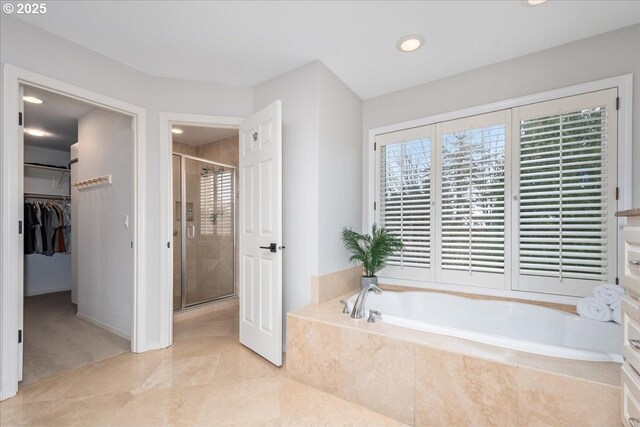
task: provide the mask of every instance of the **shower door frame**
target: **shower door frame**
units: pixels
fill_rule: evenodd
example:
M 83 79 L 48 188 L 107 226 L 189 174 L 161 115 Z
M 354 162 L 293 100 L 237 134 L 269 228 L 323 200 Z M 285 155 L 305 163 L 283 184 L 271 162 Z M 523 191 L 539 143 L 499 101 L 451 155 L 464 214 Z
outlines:
M 200 305 L 235 297 L 238 295 L 237 290 L 237 277 L 236 273 L 237 263 L 236 250 L 237 252 L 237 212 L 236 208 L 237 200 L 237 166 L 230 165 L 177 152 L 172 151 L 172 155 L 180 156 L 180 231 L 180 246 L 181 244 L 180 257 L 181 299 L 181 307 L 172 311 L 181 311 L 187 309 L 193 308 Z M 186 268 L 187 242 L 186 231 L 187 221 L 186 208 L 187 204 L 186 199 L 186 159 L 190 159 L 196 161 L 226 168 L 233 170 L 233 191 L 232 214 L 233 228 L 232 232 L 233 244 L 233 268 L 232 272 L 233 282 L 233 292 L 216 298 L 187 305 L 186 298 L 187 283 L 186 282 Z M 171 206 L 175 206 L 175 201 L 173 201 Z M 175 222 L 175 216 L 172 221 Z

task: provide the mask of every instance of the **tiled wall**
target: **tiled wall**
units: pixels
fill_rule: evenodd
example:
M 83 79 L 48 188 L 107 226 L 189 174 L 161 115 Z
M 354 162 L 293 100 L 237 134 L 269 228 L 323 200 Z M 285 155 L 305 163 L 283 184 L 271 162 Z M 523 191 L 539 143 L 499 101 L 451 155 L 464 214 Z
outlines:
M 362 268 L 359 266 L 353 266 L 355 267 L 320 276 L 312 276 L 311 281 L 311 294 L 312 304 L 320 304 L 324 302 L 337 297 L 351 291 L 357 291 L 360 287 L 360 277 L 362 274 Z

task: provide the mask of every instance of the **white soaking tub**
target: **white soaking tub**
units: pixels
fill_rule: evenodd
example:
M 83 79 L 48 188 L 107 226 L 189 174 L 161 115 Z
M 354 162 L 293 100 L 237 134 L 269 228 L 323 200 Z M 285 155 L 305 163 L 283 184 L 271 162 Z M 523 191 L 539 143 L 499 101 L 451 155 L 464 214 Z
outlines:
M 366 315 L 371 310 L 378 310 L 382 315 L 379 321 L 401 327 L 460 338 L 513 350 L 554 357 L 586 361 L 613 362 L 623 362 L 621 325 L 610 322 L 601 322 L 584 318 L 574 314 L 535 305 L 506 301 L 473 299 L 435 292 L 384 291 L 378 295 L 370 291 L 366 303 Z M 352 308 L 357 294 L 347 301 Z

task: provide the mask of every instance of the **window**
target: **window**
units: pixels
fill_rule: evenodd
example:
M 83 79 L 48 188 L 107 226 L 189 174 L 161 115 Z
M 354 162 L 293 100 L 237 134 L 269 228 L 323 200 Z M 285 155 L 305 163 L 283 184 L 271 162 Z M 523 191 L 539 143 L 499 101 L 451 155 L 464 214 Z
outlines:
M 509 131 L 508 112 L 503 111 L 452 121 L 437 125 L 438 148 L 440 161 L 439 192 L 440 196 L 438 229 L 440 234 L 439 267 L 437 280 L 447 283 L 481 283 L 490 287 L 504 287 L 505 255 L 505 188 L 506 144 Z
M 217 173 L 217 218 L 218 234 L 229 235 L 233 233 L 233 229 L 234 213 L 233 209 L 234 205 L 233 200 L 235 196 L 234 179 L 234 170 L 227 170 L 223 169 Z
M 616 269 L 616 241 L 615 202 L 617 145 L 615 101 L 618 89 L 611 89 L 380 135 L 376 136 L 376 221 L 402 239 L 406 248 L 392 257 L 381 277 L 578 296 L 588 295 L 596 284 L 614 280 Z
M 213 168 L 207 167 L 202 169 L 200 177 L 201 228 L 201 234 L 206 235 L 220 234 L 227 235 L 233 232 L 233 219 L 234 214 L 233 209 L 233 198 L 235 194 L 234 181 L 234 171 L 217 167 Z
M 214 232 L 216 221 L 215 192 L 215 173 L 212 168 L 207 167 L 203 167 L 200 174 L 200 197 L 201 215 L 200 220 L 201 224 L 200 231 L 201 235 L 212 235 Z
M 378 201 L 379 206 L 377 222 L 398 236 L 405 245 L 403 250 L 389 258 L 387 270 L 396 277 L 429 279 L 431 269 L 431 240 L 432 216 L 431 211 L 432 193 L 431 170 L 433 126 L 413 129 L 380 136 L 377 140 L 379 147 L 378 168 L 379 172 Z
M 518 289 L 539 292 L 588 295 L 593 284 L 610 281 L 615 277 L 616 240 L 615 201 L 616 173 L 616 118 L 615 101 L 617 90 L 603 91 L 516 108 L 514 114 L 519 129 L 518 188 L 519 201 L 516 222 L 519 226 L 515 258 Z

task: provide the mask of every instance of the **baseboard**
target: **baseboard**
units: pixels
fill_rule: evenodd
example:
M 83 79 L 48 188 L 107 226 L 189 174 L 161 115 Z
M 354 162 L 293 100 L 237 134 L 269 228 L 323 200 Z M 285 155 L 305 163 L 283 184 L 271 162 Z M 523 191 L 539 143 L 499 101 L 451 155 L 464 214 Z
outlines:
M 110 332 L 124 339 L 131 341 L 131 335 L 112 327 L 111 326 L 90 317 L 79 312 L 76 315 L 78 318 Z
M 24 296 L 27 297 L 41 295 L 53 293 L 69 291 L 72 289 L 69 287 L 67 288 L 57 289 L 45 290 L 27 293 L 25 292 Z

